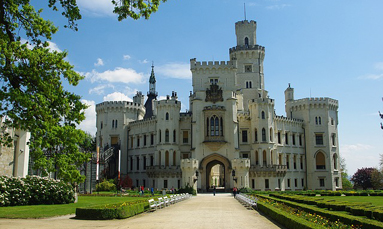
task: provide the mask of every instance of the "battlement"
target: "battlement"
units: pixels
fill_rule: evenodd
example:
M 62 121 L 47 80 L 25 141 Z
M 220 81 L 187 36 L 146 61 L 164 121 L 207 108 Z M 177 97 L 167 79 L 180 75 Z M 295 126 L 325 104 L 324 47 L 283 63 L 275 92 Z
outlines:
M 150 125 L 154 124 L 157 120 L 157 117 L 156 116 L 152 116 L 152 117 L 145 119 L 133 121 L 129 123 L 130 128 L 131 127 L 134 127 L 139 125 L 143 125 L 147 124 Z
M 255 50 L 263 52 L 265 52 L 265 48 L 264 46 L 256 45 L 238 45 L 238 46 L 230 48 L 229 51 L 230 54 L 237 51 L 251 50 Z
M 256 21 L 252 20 L 251 21 L 245 20 L 241 21 L 239 21 L 235 23 L 236 28 L 238 26 L 248 25 L 251 26 L 255 26 L 257 25 Z
M 137 103 L 126 101 L 106 101 L 96 105 L 96 110 L 97 112 L 101 110 L 108 109 L 129 109 L 127 108 L 134 109 L 144 109 L 142 105 Z
M 275 121 L 286 122 L 291 123 L 295 123 L 302 124 L 303 122 L 303 120 L 291 118 L 286 117 L 282 116 L 277 116 L 277 114 L 274 118 Z
M 182 112 L 180 113 L 180 117 L 192 117 L 192 112 L 188 111 L 189 112 Z
M 338 100 L 333 99 L 326 97 L 317 97 L 315 98 L 306 98 L 295 100 L 293 100 L 289 102 L 291 106 L 304 105 L 316 105 L 320 104 L 325 105 L 330 105 L 338 107 Z
M 227 68 L 237 68 L 236 62 L 230 61 L 202 61 L 200 62 L 196 61 L 196 58 L 192 58 L 194 59 L 190 59 L 190 66 L 191 70 L 196 69 L 213 69 L 213 68 L 217 69 L 222 68 L 222 69 Z

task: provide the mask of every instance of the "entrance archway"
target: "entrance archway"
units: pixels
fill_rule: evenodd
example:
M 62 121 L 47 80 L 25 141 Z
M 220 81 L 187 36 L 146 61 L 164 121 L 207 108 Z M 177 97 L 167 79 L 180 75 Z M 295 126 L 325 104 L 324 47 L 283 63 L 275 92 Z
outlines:
M 229 160 L 225 157 L 216 153 L 214 153 L 202 159 L 199 169 L 200 173 L 201 182 L 199 187 L 202 192 L 207 192 L 213 185 L 217 186 L 219 190 L 223 190 L 228 191 L 231 189 L 230 184 L 231 164 Z

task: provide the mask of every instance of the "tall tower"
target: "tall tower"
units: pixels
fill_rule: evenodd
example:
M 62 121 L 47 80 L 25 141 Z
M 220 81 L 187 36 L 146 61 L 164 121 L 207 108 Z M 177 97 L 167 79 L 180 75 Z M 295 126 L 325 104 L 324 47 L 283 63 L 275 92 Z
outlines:
M 149 80 L 149 88 L 148 95 L 147 93 L 148 98 L 145 104 L 146 113 L 145 114 L 144 119 L 147 119 L 152 117 L 153 115 L 153 100 L 156 100 L 157 98 L 158 93 L 156 91 L 155 87 L 156 81 L 154 71 L 154 66 L 152 63 L 152 69 L 151 74 Z

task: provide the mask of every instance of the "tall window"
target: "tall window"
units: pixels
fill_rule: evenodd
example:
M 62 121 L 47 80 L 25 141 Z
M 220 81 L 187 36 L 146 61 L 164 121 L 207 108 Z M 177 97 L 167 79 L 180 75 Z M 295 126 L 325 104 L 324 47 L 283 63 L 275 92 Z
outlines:
M 337 170 L 338 168 L 338 161 L 337 154 L 334 154 L 333 156 L 334 170 Z
M 188 131 L 183 131 L 183 143 L 188 143 Z
M 295 134 L 293 134 L 292 137 L 292 144 L 295 145 L 296 145 L 295 136 Z
M 268 189 L 269 189 L 269 179 L 265 179 L 265 188 Z
M 262 142 L 266 142 L 266 132 L 264 127 L 262 130 Z
M 271 127 L 270 129 L 270 142 L 274 141 L 273 140 L 273 132 Z
M 167 111 L 165 116 L 167 117 L 165 117 L 167 121 L 168 119 L 169 121 L 169 113 Z
M 147 141 L 147 137 L 145 133 L 144 138 L 144 143 L 143 143 L 145 147 L 147 143 L 146 139 Z
M 249 45 L 249 41 L 248 37 L 245 37 L 244 43 L 245 41 L 245 46 L 248 47 Z
M 289 144 L 288 139 L 288 132 L 286 132 L 285 135 L 285 144 L 288 145 Z
M 139 170 L 140 160 L 138 155 L 136 158 L 136 170 Z
M 336 135 L 334 134 L 333 133 L 331 137 L 332 143 L 332 145 L 335 146 L 336 144 Z
M 290 169 L 289 164 L 290 158 L 288 154 L 286 157 L 286 163 L 287 169 Z
M 258 135 L 256 127 L 255 130 L 254 134 L 255 138 L 255 142 L 258 142 Z
M 320 187 L 324 187 L 325 185 L 325 181 L 322 177 L 321 179 L 320 177 L 319 182 Z
M 114 120 L 112 120 L 112 128 L 114 128 Z
M 175 166 L 176 164 L 176 153 L 174 150 L 173 155 L 173 164 L 171 165 Z
M 143 169 L 146 170 L 147 159 L 146 156 L 143 156 Z
M 214 115 L 209 119 L 206 121 L 208 121 L 207 123 L 210 128 L 210 136 L 223 136 L 223 121 L 222 117 L 221 119 Z
M 167 150 L 165 153 L 165 166 L 169 166 L 169 153 Z
M 278 135 L 278 144 L 281 144 L 281 134 L 279 130 Z
M 242 142 L 244 143 L 248 142 L 247 130 L 242 130 Z
M 296 162 L 296 155 L 294 155 L 293 160 L 294 165 L 293 163 L 294 169 L 297 169 Z
M 317 133 L 315 134 L 316 140 L 316 145 L 323 145 L 324 144 L 323 141 L 323 134 L 319 133 Z
M 175 144 L 176 140 L 176 130 L 174 130 L 173 133 L 173 141 Z
M 151 134 L 151 145 L 155 144 L 154 143 L 154 134 Z
M 166 129 L 165 134 L 165 142 L 168 143 L 169 141 L 169 131 L 170 130 Z
M 263 154 L 263 165 L 266 166 L 267 165 L 267 161 L 266 152 L 264 149 Z
M 302 146 L 302 135 L 300 133 L 299 138 L 299 145 Z
M 265 119 L 265 112 L 263 111 L 262 110 L 261 115 L 262 119 Z
M 115 128 L 117 128 L 117 126 L 118 120 L 115 120 Z
M 325 157 L 323 153 L 322 152 L 318 152 L 316 155 L 316 169 L 321 170 L 322 170 L 326 169 L 325 162 Z
M 137 149 L 140 145 L 140 136 L 137 136 Z
M 161 143 L 162 139 L 161 140 L 162 135 L 161 137 L 161 132 L 160 128 L 158 132 L 159 134 L 159 143 Z
M 259 158 L 258 151 L 256 151 L 255 154 L 256 165 L 259 165 Z

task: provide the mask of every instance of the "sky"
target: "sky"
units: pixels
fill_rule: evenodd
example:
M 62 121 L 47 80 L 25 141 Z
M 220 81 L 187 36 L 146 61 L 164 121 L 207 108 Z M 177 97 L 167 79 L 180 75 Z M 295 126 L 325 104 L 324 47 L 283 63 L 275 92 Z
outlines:
M 46 1 L 31 0 L 36 9 L 45 8 L 41 16 L 54 22 L 60 28 L 51 41 L 51 48 L 68 52 L 67 60 L 73 65 L 75 70 L 86 77 L 75 87 L 65 84 L 67 89 L 81 95 L 83 100 L 89 107 L 86 111 L 86 120 L 78 127 L 94 135 L 96 131 L 96 120 L 95 105 L 104 101 L 131 100 L 137 91 L 148 92 L 148 82 L 153 62 L 157 82 L 156 88 L 161 99 L 176 90 L 184 112 L 188 108 L 189 91 L 192 91 L 190 67 L 190 59 L 195 58 L 199 61 L 229 61 L 229 48 L 236 46 L 235 22 L 245 19 L 244 2 L 246 6 L 246 19 L 257 21 L 257 43 L 265 47 L 266 53 L 264 64 L 265 87 L 271 98 L 275 99 L 276 115 L 285 115 L 284 102 L 284 91 L 290 83 L 295 90 L 295 99 L 311 97 L 330 97 L 339 101 L 339 123 L 338 130 L 340 154 L 346 161 L 346 166 L 349 175 L 353 175 L 359 167 L 379 167 L 380 156 L 383 152 L 383 131 L 380 127 L 379 111 L 383 112 L 383 13 L 383 1 L 379 0 L 358 1 L 352 0 L 244 0 L 170 0 L 160 5 L 158 12 L 152 14 L 149 20 L 137 20 L 129 19 L 119 22 L 113 12 L 113 7 L 109 0 L 77 0 L 83 18 L 78 23 L 79 31 L 63 28 L 67 21 L 60 14 L 46 7 Z

